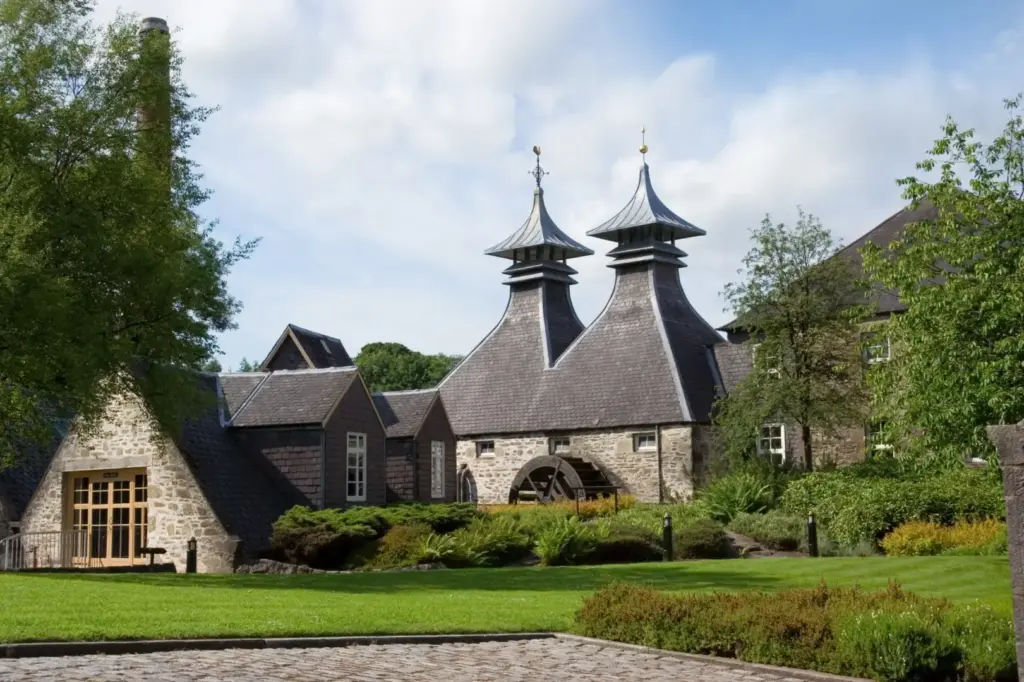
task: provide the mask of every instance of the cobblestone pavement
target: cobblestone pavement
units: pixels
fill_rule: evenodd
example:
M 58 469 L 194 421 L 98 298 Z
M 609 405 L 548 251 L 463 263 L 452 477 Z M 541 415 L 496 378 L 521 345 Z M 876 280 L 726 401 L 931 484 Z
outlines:
M 404 682 L 511 682 L 544 679 L 556 674 L 559 679 L 578 681 L 709 682 L 798 682 L 792 678 L 667 657 L 614 647 L 604 647 L 570 640 L 548 639 L 501 643 L 359 646 L 332 648 L 199 651 L 149 654 L 10 659 L 0 659 L 0 680 L 24 682 L 71 680 L 78 682 L 103 682 L 144 680 L 151 682 L 219 681 L 316 682 L 331 680 L 361 682 L 399 681 Z

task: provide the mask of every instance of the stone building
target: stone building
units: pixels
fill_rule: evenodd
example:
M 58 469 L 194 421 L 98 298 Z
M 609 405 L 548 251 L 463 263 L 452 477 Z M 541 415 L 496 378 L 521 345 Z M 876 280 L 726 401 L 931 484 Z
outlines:
M 49 450 L 29 449 L 16 467 L 0 474 L 5 523 L 14 522 L 20 533 L 23 561 L 39 566 L 108 567 L 147 562 L 143 547 L 159 547 L 168 551 L 161 559 L 183 569 L 188 539 L 198 540 L 198 571 L 227 571 L 269 549 L 271 525 L 295 504 L 317 508 L 384 504 L 390 500 L 449 502 L 456 499 L 454 437 L 438 391 L 384 393 L 372 397 L 339 340 L 289 325 L 262 366 L 275 369 L 244 373 L 199 374 L 212 406 L 197 418 L 187 420 L 172 438 L 158 435 L 140 402 L 129 398 L 112 405 L 96 432 L 81 436 L 73 425 L 57 437 Z M 387 455 L 397 450 L 396 467 Z
M 842 429 L 836 434 L 828 435 L 812 430 L 812 446 L 818 463 L 849 464 L 877 454 L 892 452 L 893 446 L 884 436 L 884 421 L 870 420 L 861 426 Z M 861 338 L 851 341 L 863 344 L 863 359 L 866 364 L 887 362 L 894 353 L 884 326 L 888 320 L 906 310 L 897 292 L 876 287 L 869 293 L 874 307 L 872 318 L 863 323 Z M 909 223 L 937 218 L 936 210 L 930 203 L 922 202 L 917 208 L 907 207 L 899 211 L 837 253 L 833 258 L 845 259 L 859 272 L 863 267 L 861 251 L 869 242 L 883 248 L 900 237 Z M 731 390 L 753 370 L 753 356 L 756 340 L 751 339 L 751 334 L 734 320 L 718 328 L 726 334 L 726 339 L 715 346 L 715 354 L 726 391 Z M 801 462 L 803 446 L 801 429 L 796 425 L 777 421 L 763 426 L 757 438 L 758 451 L 776 461 Z
M 689 304 L 678 277 L 685 255 L 675 241 L 705 234 L 665 206 L 654 191 L 647 162 L 642 163 L 635 193 L 621 211 L 587 234 L 610 242 L 614 287 L 605 308 L 589 326 L 582 325 L 574 310 L 569 290 L 576 272 L 567 261 L 594 253 L 561 231 L 547 212 L 538 157 L 532 210 L 520 229 L 485 253 L 512 262 L 504 271 L 510 292 L 506 310 L 496 326 L 439 385 L 457 440 L 460 490 L 486 502 L 611 493 L 615 488 L 649 502 L 690 497 L 694 487 L 694 477 L 709 456 L 712 403 L 721 388 L 713 348 L 722 338 Z

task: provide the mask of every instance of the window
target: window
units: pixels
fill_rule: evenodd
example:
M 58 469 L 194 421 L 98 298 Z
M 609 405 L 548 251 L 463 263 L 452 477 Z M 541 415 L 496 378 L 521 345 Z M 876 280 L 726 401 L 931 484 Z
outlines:
M 445 445 L 443 441 L 431 441 L 431 498 L 443 498 L 445 494 Z
M 69 514 L 72 564 L 78 566 L 128 565 L 146 560 L 141 550 L 146 547 L 148 536 L 148 486 L 146 472 L 138 470 L 96 471 L 70 479 Z
M 566 455 L 570 453 L 570 438 L 553 438 L 550 442 L 551 453 L 555 455 Z
M 785 462 L 785 428 L 783 424 L 766 424 L 761 427 L 757 443 L 757 450 L 759 455 L 766 456 L 770 458 L 773 463 L 781 464 Z
M 362 433 L 348 433 L 347 440 L 347 481 L 346 500 L 351 501 L 366 501 L 366 435 Z
M 481 441 L 477 443 L 477 457 L 495 457 L 495 445 L 494 441 Z
M 889 337 L 878 332 L 865 332 L 861 337 L 863 349 L 863 353 L 865 361 L 872 364 L 890 360 L 891 356 L 891 347 Z
M 777 354 L 768 354 L 766 353 L 764 361 L 763 361 L 767 367 L 766 372 L 770 377 L 778 377 L 780 372 L 778 367 L 779 363 Z M 758 357 L 761 352 L 760 350 L 763 344 L 757 343 L 752 346 L 752 359 L 755 366 L 757 367 Z
M 867 454 L 870 457 L 876 454 L 891 453 L 893 447 L 888 435 L 886 432 L 887 422 L 883 420 L 875 420 L 868 424 L 866 431 Z
M 634 435 L 634 451 L 648 451 L 657 449 L 657 438 L 655 433 L 651 432 L 649 433 L 642 433 Z

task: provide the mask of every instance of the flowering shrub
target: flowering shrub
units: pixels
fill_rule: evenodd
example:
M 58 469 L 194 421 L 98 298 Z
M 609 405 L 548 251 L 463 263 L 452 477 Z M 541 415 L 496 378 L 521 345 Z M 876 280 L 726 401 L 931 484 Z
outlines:
M 1007 532 L 1006 523 L 989 519 L 976 522 L 958 522 L 951 526 L 922 521 L 912 521 L 900 526 L 887 535 L 880 544 L 887 555 L 904 556 L 933 555 L 946 553 L 971 554 L 1001 554 L 1007 552 Z

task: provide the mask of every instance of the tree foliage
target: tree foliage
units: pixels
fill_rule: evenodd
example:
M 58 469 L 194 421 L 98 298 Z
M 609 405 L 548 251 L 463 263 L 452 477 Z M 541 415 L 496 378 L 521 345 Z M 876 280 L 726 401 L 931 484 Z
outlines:
M 237 242 L 229 248 L 218 242 L 196 211 L 208 196 L 188 149 L 211 109 L 194 106 L 181 76 L 181 57 L 165 34 L 137 35 L 137 18 L 122 15 L 105 27 L 91 24 L 92 0 L 0 0 L 0 321 L 0 462 L 9 459 L 26 439 L 46 441 L 54 412 L 75 414 L 84 430 L 96 424 L 112 397 L 130 393 L 143 399 L 165 433 L 204 403 L 192 371 L 217 354 L 216 334 L 232 327 L 239 304 L 226 290 L 226 275 L 232 265 L 249 254 L 256 242 Z M 148 105 L 149 116 L 141 122 L 138 111 Z
M 726 450 L 734 458 L 745 458 L 753 452 L 760 427 L 768 421 L 798 424 L 803 434 L 802 464 L 809 470 L 813 468 L 811 429 L 829 434 L 844 426 L 863 423 L 866 401 L 860 358 L 859 325 L 866 311 L 862 305 L 864 290 L 848 259 L 837 257 L 833 238 L 814 216 L 800 212 L 796 225 L 774 224 L 768 216 L 752 232 L 753 246 L 743 261 L 742 280 L 727 285 L 723 293 L 736 315 L 736 325 L 750 335 L 754 368 L 728 396 L 719 401 L 716 416 Z
M 237 371 L 242 372 L 254 372 L 259 371 L 259 363 L 254 362 L 247 359 L 244 356 L 241 360 Z
M 461 357 L 442 354 L 427 355 L 414 351 L 399 343 L 391 342 L 373 342 L 363 346 L 354 361 L 370 390 L 375 392 L 384 391 L 432 388 L 460 361 Z
M 941 135 L 917 169 L 932 175 L 932 183 L 912 176 L 900 180 L 905 198 L 916 204 L 929 200 L 938 217 L 908 225 L 902 238 L 883 250 L 872 246 L 865 250 L 865 268 L 870 277 L 897 291 L 908 310 L 888 323 L 893 352 L 892 360 L 872 371 L 870 379 L 875 400 L 889 420 L 894 433 L 920 454 L 961 460 L 965 453 L 980 455 L 993 453 L 983 428 L 988 424 L 1013 423 L 1024 417 L 1024 163 L 1024 131 L 1020 96 L 1005 103 L 1010 117 L 1001 133 L 987 145 L 976 141 L 973 129 L 964 129 L 948 118 Z

